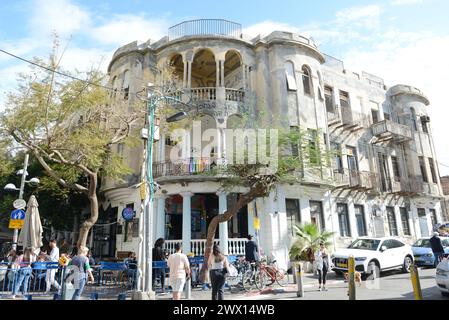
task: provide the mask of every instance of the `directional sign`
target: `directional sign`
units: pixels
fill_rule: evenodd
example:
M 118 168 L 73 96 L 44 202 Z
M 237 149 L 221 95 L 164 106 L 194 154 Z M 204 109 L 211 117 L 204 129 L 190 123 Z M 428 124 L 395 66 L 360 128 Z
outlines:
M 17 210 L 12 211 L 10 220 L 9 227 L 11 229 L 19 229 L 23 228 L 24 223 L 25 219 L 25 211 L 24 211 L 20 209 L 15 209 Z
M 18 199 L 13 202 L 13 207 L 16 209 L 24 209 L 26 206 L 26 201 L 22 199 Z
M 126 208 L 124 209 L 123 209 L 122 213 L 122 217 L 127 221 L 132 221 L 135 215 L 134 210 L 131 208 Z

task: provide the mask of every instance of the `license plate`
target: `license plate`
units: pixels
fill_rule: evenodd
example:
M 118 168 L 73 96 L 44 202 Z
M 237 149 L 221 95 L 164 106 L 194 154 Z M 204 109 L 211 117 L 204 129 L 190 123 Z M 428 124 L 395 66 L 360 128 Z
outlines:
M 337 263 L 337 267 L 343 268 L 347 268 L 347 264 L 341 263 Z

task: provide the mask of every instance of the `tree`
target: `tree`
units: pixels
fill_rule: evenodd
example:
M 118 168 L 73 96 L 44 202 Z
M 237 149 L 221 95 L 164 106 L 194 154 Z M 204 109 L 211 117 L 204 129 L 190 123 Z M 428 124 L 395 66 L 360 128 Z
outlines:
M 258 198 L 268 197 L 277 185 L 284 183 L 300 183 L 307 179 L 308 172 L 322 181 L 328 179 L 325 171 L 330 165 L 330 155 L 319 138 L 322 135 L 315 131 L 297 129 L 288 131 L 279 126 L 256 126 L 243 116 L 241 127 L 262 127 L 276 129 L 277 134 L 274 138 L 267 135 L 258 142 L 257 152 L 265 152 L 265 150 L 273 150 L 273 142 L 275 147 L 276 164 L 273 169 L 273 163 L 259 163 L 251 164 L 249 160 L 251 156 L 248 152 L 245 152 L 243 164 L 226 164 L 217 168 L 223 178 L 221 181 L 222 187 L 225 191 L 232 191 L 238 188 L 242 188 L 246 191 L 239 195 L 237 202 L 222 215 L 215 216 L 209 224 L 204 259 L 208 262 L 218 225 L 231 220 L 246 205 Z M 201 272 L 201 277 L 204 281 L 207 270 L 207 263 L 204 263 Z M 248 146 L 249 142 L 245 141 L 244 145 Z
M 334 233 L 325 231 L 321 232 L 316 224 L 310 223 L 305 223 L 305 224 L 293 226 L 295 233 L 296 237 L 295 241 L 290 249 L 290 259 L 297 261 L 302 261 L 313 262 L 314 258 L 314 254 L 319 248 L 321 242 L 324 242 L 326 247 L 329 247 L 331 244 L 330 239 Z
M 103 86 L 106 77 L 96 69 L 85 73 L 77 72 L 73 74 L 77 78 L 61 77 L 56 71 L 70 74 L 60 68 L 55 45 L 55 49 L 47 63 L 37 58 L 35 62 L 47 68 L 32 67 L 29 73 L 20 75 L 18 90 L 9 94 L 6 101 L 7 108 L 1 117 L 1 132 L 4 137 L 8 136 L 33 155 L 51 179 L 65 189 L 69 189 L 87 196 L 90 206 L 90 217 L 81 224 L 77 246 L 86 245 L 89 231 L 97 221 L 99 212 L 97 191 L 100 177 L 107 177 L 120 179 L 131 172 L 120 156 L 112 151 L 115 146 L 121 143 L 132 143 L 137 131 L 134 127 L 143 117 L 144 113 L 140 111 L 140 105 L 131 103 L 120 91 L 113 94 Z

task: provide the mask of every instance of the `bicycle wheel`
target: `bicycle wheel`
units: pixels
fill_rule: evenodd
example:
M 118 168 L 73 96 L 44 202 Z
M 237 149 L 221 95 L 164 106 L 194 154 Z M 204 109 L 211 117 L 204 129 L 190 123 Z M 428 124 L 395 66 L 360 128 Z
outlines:
M 252 270 L 247 270 L 243 273 L 242 280 L 242 286 L 245 291 L 249 291 L 253 289 L 254 287 L 254 283 L 253 274 Z
M 270 286 L 274 284 L 276 281 L 276 270 L 272 267 L 268 266 L 267 265 L 263 271 L 262 271 L 265 275 L 265 282 L 266 286 Z
M 277 282 L 279 286 L 283 287 L 289 284 L 289 280 L 288 273 L 283 269 L 278 269 L 276 272 L 276 282 Z
M 256 288 L 261 291 L 261 290 L 265 289 L 268 278 L 265 272 L 257 270 L 254 276 L 254 277 Z

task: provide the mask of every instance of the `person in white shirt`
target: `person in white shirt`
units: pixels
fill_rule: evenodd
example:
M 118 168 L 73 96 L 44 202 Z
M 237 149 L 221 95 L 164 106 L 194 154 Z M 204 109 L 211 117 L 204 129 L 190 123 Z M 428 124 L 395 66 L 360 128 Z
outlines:
M 167 263 L 170 270 L 170 284 L 173 290 L 173 300 L 181 300 L 181 294 L 183 290 L 186 280 L 186 278 L 190 276 L 190 268 L 188 259 L 185 254 L 181 253 L 182 249 L 181 244 L 177 243 L 175 246 L 176 253 L 169 256 Z
M 49 293 L 52 285 L 59 291 L 60 287 L 59 283 L 56 281 L 55 276 L 57 270 L 55 269 L 49 269 L 48 271 L 47 269 L 46 282 L 46 292 Z M 49 261 L 52 262 L 58 262 L 59 260 L 59 249 L 57 246 L 56 240 L 52 239 L 49 244 L 49 246 L 51 250 L 49 257 Z

